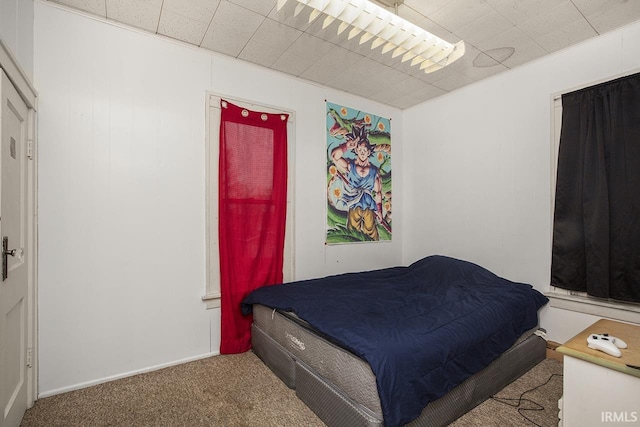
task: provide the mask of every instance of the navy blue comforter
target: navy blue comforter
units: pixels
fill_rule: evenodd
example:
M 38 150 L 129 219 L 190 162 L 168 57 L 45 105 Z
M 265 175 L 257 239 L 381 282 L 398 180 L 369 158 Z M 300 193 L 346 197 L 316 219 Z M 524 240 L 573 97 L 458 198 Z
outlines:
M 385 425 L 389 427 L 402 425 L 416 418 L 428 403 L 439 398 L 468 377 L 484 368 L 511 346 L 525 332 L 538 324 L 537 311 L 549 300 L 529 285 L 506 280 L 475 264 L 442 256 L 429 256 L 407 267 L 397 267 L 365 272 L 352 273 L 259 288 L 248 295 L 242 303 L 243 314 L 250 314 L 253 303 L 293 312 L 335 342 L 367 361 L 375 374 Z

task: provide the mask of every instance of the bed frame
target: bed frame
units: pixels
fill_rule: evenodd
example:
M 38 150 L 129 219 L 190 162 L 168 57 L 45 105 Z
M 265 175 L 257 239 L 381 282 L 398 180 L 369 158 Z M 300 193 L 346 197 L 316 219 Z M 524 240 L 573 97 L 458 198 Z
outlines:
M 384 426 L 374 373 L 366 362 L 317 333 L 306 323 L 291 313 L 285 313 L 260 305 L 253 305 L 252 341 L 253 351 L 288 387 L 296 390 L 296 395 L 329 426 Z M 464 381 L 444 396 L 428 404 L 417 419 L 407 426 L 446 426 L 519 377 L 546 357 L 546 341 L 532 331 L 525 334 L 509 349 L 487 367 Z

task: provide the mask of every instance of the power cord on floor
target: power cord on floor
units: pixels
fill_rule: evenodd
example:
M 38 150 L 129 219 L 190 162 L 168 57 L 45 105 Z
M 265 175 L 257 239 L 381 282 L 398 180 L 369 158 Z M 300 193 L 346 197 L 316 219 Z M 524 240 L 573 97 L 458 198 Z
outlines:
M 546 385 L 550 382 L 552 378 L 557 377 L 563 377 L 563 374 L 552 374 L 545 382 L 537 386 L 522 392 L 518 398 L 503 398 L 494 396 L 490 397 L 497 402 L 505 404 L 512 407 L 517 408 L 518 413 L 525 419 L 534 425 L 538 427 L 543 427 L 538 424 L 532 420 L 523 413 L 525 411 L 543 411 L 545 410 L 544 406 L 530 399 L 522 398 L 526 394 L 532 392 Z M 523 402 L 529 402 L 535 406 L 532 408 L 521 408 L 520 406 Z M 515 404 L 509 402 L 517 402 Z

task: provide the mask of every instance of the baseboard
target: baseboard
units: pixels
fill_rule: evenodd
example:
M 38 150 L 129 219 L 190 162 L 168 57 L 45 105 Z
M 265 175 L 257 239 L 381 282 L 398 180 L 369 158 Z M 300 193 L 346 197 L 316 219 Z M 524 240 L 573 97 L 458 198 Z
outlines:
M 560 346 L 561 344 L 551 341 L 547 341 L 546 358 L 556 360 L 560 362 L 563 362 L 563 354 L 560 353 L 556 351 L 556 348 Z
M 81 389 L 120 379 L 154 371 L 169 367 L 178 365 L 219 355 L 219 352 L 211 352 L 200 355 L 187 358 L 166 363 L 145 368 L 125 373 L 98 379 L 65 387 L 44 392 L 38 394 L 38 399 Z

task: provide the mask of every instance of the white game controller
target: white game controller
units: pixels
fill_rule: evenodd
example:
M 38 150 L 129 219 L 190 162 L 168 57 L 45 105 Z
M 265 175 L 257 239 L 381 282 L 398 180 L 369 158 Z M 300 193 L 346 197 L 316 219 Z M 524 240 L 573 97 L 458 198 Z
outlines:
M 611 336 L 608 334 L 591 334 L 587 339 L 588 347 L 593 349 L 602 351 L 612 356 L 617 357 L 621 357 L 621 353 L 620 349 L 627 348 L 627 344 L 621 339 Z

